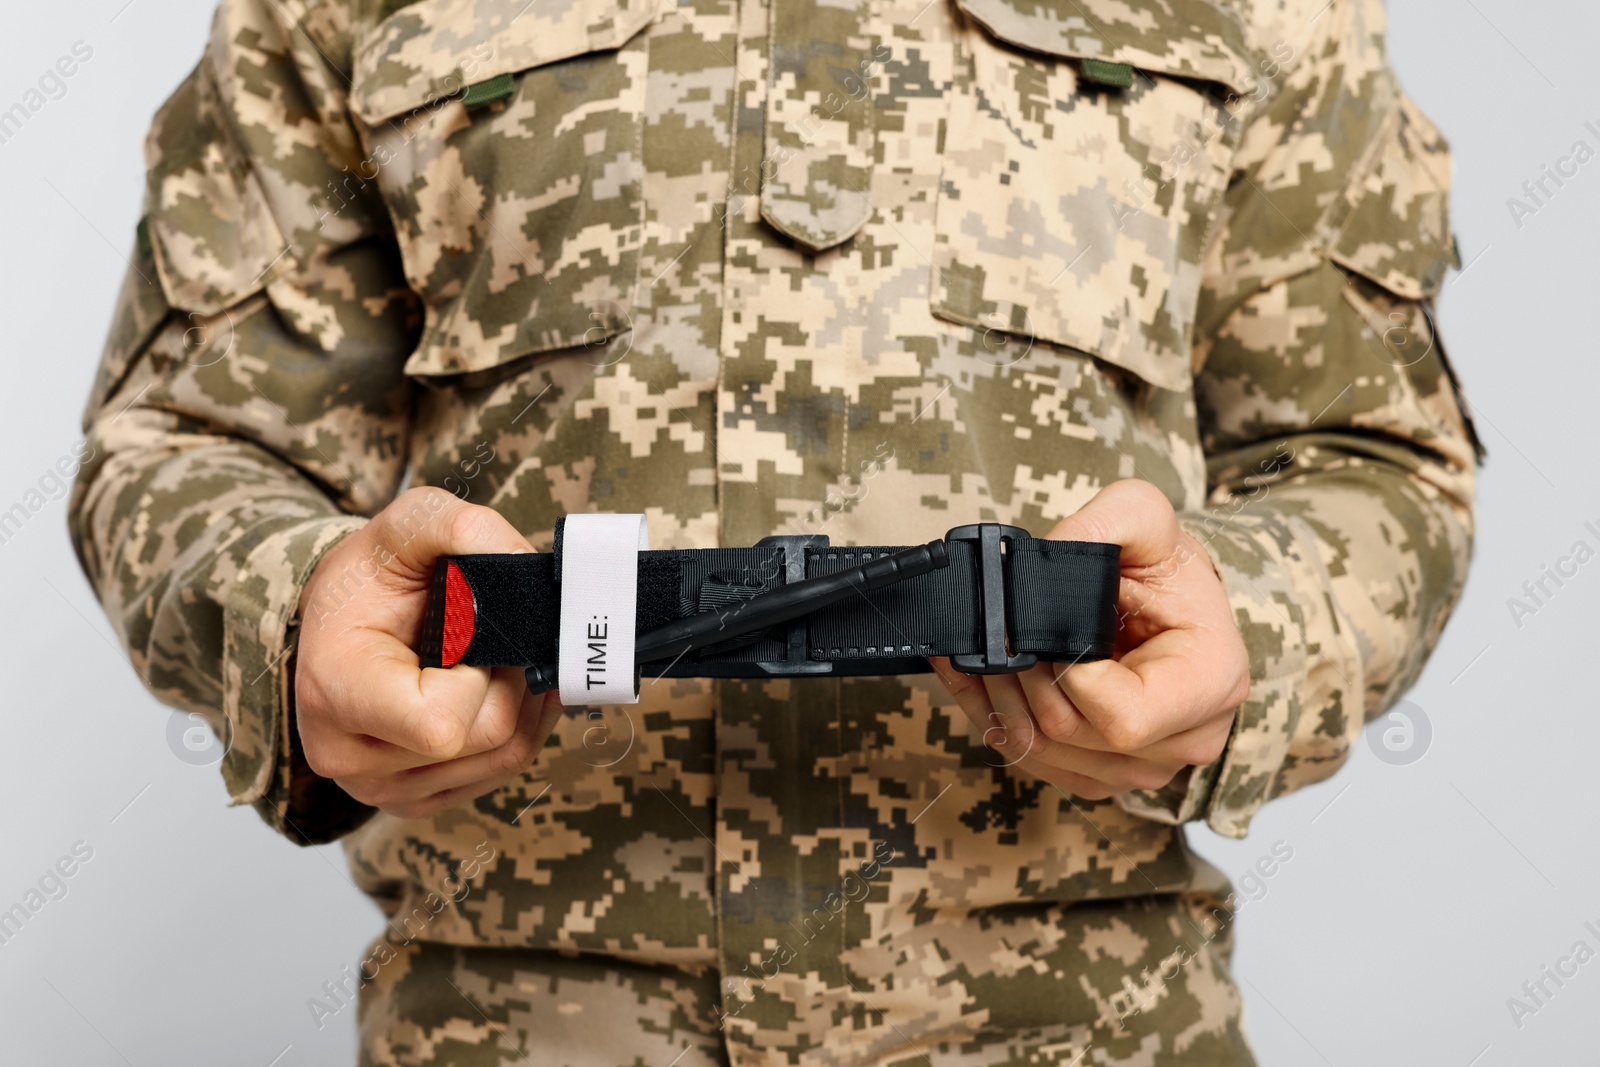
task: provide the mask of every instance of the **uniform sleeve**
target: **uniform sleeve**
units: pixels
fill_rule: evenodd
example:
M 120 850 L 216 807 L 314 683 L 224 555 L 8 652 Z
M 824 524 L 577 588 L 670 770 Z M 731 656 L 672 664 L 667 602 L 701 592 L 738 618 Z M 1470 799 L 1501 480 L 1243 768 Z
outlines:
M 1334 0 L 1298 48 L 1278 43 L 1275 60 L 1263 63 L 1262 102 L 1246 124 L 1203 282 L 1195 381 L 1200 433 L 1209 471 L 1207 507 L 1180 516 L 1223 579 L 1251 659 L 1252 687 L 1221 759 L 1160 791 L 1123 794 L 1124 808 L 1163 822 L 1203 819 L 1220 834 L 1241 838 L 1265 801 L 1327 778 L 1345 761 L 1366 722 L 1390 706 L 1415 682 L 1460 594 L 1471 553 L 1475 468 L 1482 455 L 1434 324 L 1434 299 L 1455 255 L 1447 217 L 1449 150 L 1433 125 L 1397 88 L 1383 55 L 1381 4 Z
M 253 803 L 272 826 L 302 842 L 329 840 L 357 825 L 369 812 L 306 768 L 289 718 L 300 589 L 324 552 L 394 496 L 402 471 L 412 396 L 400 369 L 415 340 L 419 320 L 372 182 L 363 182 L 360 146 L 345 119 L 338 25 L 291 26 L 272 0 L 226 0 L 201 63 L 157 114 L 146 144 L 147 192 L 135 253 L 85 415 L 88 448 L 71 503 L 70 529 L 79 559 L 140 676 L 159 700 L 204 715 L 227 745 L 220 767 L 233 804 Z

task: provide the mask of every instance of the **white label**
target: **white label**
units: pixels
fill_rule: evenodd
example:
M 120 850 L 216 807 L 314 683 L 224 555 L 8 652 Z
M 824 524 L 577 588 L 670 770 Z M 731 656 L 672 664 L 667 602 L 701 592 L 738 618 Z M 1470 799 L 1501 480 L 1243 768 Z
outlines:
M 560 583 L 560 621 L 558 663 L 560 699 L 565 706 L 638 703 L 635 668 L 638 552 L 649 549 L 646 518 L 643 514 L 589 514 L 568 516 L 564 522 Z

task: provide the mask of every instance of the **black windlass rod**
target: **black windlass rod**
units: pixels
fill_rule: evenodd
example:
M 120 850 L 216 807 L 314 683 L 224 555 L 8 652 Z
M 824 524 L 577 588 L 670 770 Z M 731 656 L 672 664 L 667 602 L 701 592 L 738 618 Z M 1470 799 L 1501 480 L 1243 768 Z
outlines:
M 704 612 L 661 625 L 637 638 L 637 663 L 673 658 L 696 649 L 793 620 L 858 594 L 862 594 L 948 566 L 949 560 L 945 541 L 937 540 L 849 568 L 764 592 L 729 610 Z
M 636 638 L 635 664 L 674 659 L 691 651 L 797 619 L 855 595 L 860 595 L 949 566 L 948 551 L 944 540 L 936 540 L 829 574 L 790 584 L 755 595 L 732 609 L 703 612 L 658 626 Z M 527 668 L 528 689 L 535 695 L 558 688 L 557 665 L 552 662 Z

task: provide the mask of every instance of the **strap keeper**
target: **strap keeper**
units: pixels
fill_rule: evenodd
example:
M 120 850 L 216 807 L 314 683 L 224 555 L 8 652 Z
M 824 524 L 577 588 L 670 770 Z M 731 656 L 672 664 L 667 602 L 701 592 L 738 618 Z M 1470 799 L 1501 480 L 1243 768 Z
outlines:
M 463 104 L 467 110 L 471 111 L 508 98 L 514 94 L 516 87 L 516 81 L 513 75 L 506 73 L 479 82 L 473 83 L 466 87 L 463 96 Z
M 1080 71 L 1083 79 L 1092 83 L 1112 88 L 1127 89 L 1133 85 L 1133 67 L 1129 64 L 1090 57 L 1085 57 L 1080 60 Z
M 758 666 L 768 674 L 776 676 L 799 675 L 822 675 L 832 673 L 832 662 L 809 659 L 808 616 L 801 615 L 787 622 L 785 632 L 786 656 L 784 660 L 759 662 Z M 828 549 L 831 540 L 825 535 L 772 535 L 759 541 L 754 547 L 780 549 L 784 552 L 784 586 L 792 586 L 805 581 L 807 577 L 806 560 L 807 549 Z

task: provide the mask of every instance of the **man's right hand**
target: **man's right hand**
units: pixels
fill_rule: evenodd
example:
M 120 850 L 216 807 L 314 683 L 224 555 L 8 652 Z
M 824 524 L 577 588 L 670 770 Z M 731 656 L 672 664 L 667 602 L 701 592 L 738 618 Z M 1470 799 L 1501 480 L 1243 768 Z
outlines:
M 327 552 L 311 576 L 300 598 L 302 624 L 294 668 L 295 714 L 303 751 L 313 772 L 332 780 L 355 799 L 402 818 L 420 818 L 491 791 L 521 774 L 541 748 L 562 712 L 557 693 L 530 697 L 520 668 L 422 668 L 415 650 L 436 559 L 443 555 L 531 552 L 531 546 L 504 518 L 490 508 L 466 503 L 440 488 L 418 488 L 404 493 L 368 523 Z

